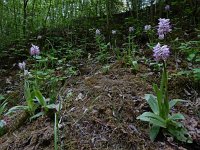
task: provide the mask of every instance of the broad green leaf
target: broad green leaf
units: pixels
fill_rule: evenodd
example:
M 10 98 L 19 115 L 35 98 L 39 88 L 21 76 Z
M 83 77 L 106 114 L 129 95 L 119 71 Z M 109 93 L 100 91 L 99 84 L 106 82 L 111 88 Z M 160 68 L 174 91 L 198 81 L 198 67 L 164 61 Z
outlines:
M 196 55 L 197 54 L 193 53 L 189 55 L 187 59 L 189 60 L 187 61 L 192 61 L 195 57 Z
M 41 105 L 41 106 L 46 107 L 47 104 L 46 103 L 45 99 L 42 94 L 38 89 L 34 89 L 35 96 L 38 101 Z
M 174 114 L 167 119 L 172 120 L 179 120 L 180 119 L 181 120 L 185 119 L 183 115 L 179 113 L 175 114 Z
M 30 86 L 29 88 L 29 83 L 25 81 L 24 87 L 24 91 L 25 99 L 29 99 L 31 97 Z
M 11 108 L 10 108 L 6 114 L 6 115 L 10 115 L 8 114 L 13 113 L 19 110 L 28 110 L 29 107 L 27 106 L 15 106 Z
M 194 68 L 192 71 L 196 74 L 200 73 L 200 69 L 198 68 Z
M 163 96 L 162 92 L 155 83 L 154 85 L 153 83 L 153 88 L 155 92 L 157 97 L 157 101 L 159 110 L 159 115 L 163 116 L 164 113 L 162 109 L 163 101 Z
M 141 119 L 140 120 L 149 122 L 153 124 L 161 127 L 166 128 L 166 121 L 160 117 L 160 116 L 155 114 L 151 112 L 144 112 L 143 114 L 137 117 L 137 119 Z
M 4 99 L 6 98 L 1 94 L 0 95 L 0 101 Z
M 40 112 L 35 115 L 31 117 L 30 116 L 30 120 L 37 118 L 44 115 L 46 113 L 44 112 Z
M 38 60 L 42 59 L 42 57 L 37 55 L 38 56 L 34 56 L 36 60 Z
M 151 94 L 145 94 L 145 98 L 147 101 L 150 107 L 155 114 L 159 114 L 159 109 L 157 100 L 155 96 Z
M 149 120 L 149 124 L 150 123 L 154 125 L 159 126 L 165 128 L 166 128 L 166 123 L 161 121 L 162 120 L 160 120 L 156 118 L 152 118 Z
M 170 134 L 174 137 L 180 141 L 190 143 L 192 143 L 192 139 L 185 128 L 184 127 L 178 128 L 174 127 L 170 127 L 167 129 Z
M 33 110 L 34 105 L 33 98 L 29 85 L 29 83 L 28 82 L 25 82 L 24 89 L 24 93 L 27 105 L 29 107 L 30 111 L 34 111 Z
M 170 101 L 169 102 L 169 107 L 170 109 L 178 103 L 176 102 L 187 102 L 185 100 L 179 99 L 174 99 Z
M 150 138 L 153 142 L 154 141 L 158 134 L 160 130 L 160 127 L 158 126 L 153 125 L 150 130 Z
M 177 128 L 179 128 L 183 127 L 183 124 L 174 120 L 169 120 L 168 118 L 167 123 L 168 126 L 173 126 Z
M 164 69 L 163 67 L 162 75 L 161 76 L 161 80 L 160 89 L 163 93 L 165 84 L 166 79 L 164 78 L 166 78 Z
M 47 105 L 45 106 L 49 109 L 55 109 L 57 112 L 59 109 L 59 104 L 55 105 L 57 104 L 49 104 L 51 105 Z
M 5 108 L 7 104 L 7 102 L 5 100 L 0 106 L 0 115 L 2 115 L 2 114 L 5 110 Z
M 136 61 L 132 61 L 132 65 L 136 71 L 137 70 L 139 69 L 138 66 L 138 62 Z

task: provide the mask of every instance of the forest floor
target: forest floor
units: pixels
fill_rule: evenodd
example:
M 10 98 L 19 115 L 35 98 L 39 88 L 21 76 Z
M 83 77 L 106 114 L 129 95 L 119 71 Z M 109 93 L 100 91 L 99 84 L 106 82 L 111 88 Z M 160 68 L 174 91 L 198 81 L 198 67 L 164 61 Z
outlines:
M 158 72 L 154 72 L 147 66 L 141 63 L 137 74 L 132 72 L 130 68 L 125 67 L 124 62 L 116 61 L 111 63 L 107 72 L 103 71 L 101 65 L 92 60 L 82 61 L 83 65 L 79 70 L 79 75 L 68 78 L 59 93 L 62 101 L 62 111 L 60 112 L 59 133 L 61 143 L 60 146 L 63 149 L 68 149 L 73 150 L 77 149 L 84 150 L 90 149 L 101 150 L 122 150 L 148 149 L 185 150 L 185 149 L 194 150 L 200 149 L 200 117 L 198 113 L 199 109 L 200 96 L 198 92 L 191 88 L 191 82 L 183 77 L 171 78 L 169 82 L 169 94 L 171 99 L 176 98 L 181 98 L 187 100 L 187 103 L 183 103 L 176 106 L 172 111 L 183 113 L 186 119 L 183 122 L 191 135 L 193 140 L 193 144 L 186 144 L 178 142 L 167 135 L 160 134 L 157 138 L 155 142 L 150 141 L 149 136 L 149 125 L 135 118 L 145 111 L 151 111 L 144 98 L 144 94 L 153 93 L 152 86 L 153 83 L 159 83 L 159 77 Z M 32 121 L 24 120 L 24 112 L 19 112 L 14 116 L 6 119 L 10 122 L 9 132 L 0 137 L 0 150 L 49 150 L 54 149 L 54 119 L 50 118 L 44 116 Z M 0 82 L 1 92 L 5 91 L 10 95 L 10 99 L 13 99 L 13 105 L 15 99 L 22 99 L 23 95 L 22 91 L 21 82 L 16 74 L 19 70 L 11 68 L 9 69 L 2 69 L 0 75 Z M 172 73 L 174 72 L 174 67 L 168 70 Z

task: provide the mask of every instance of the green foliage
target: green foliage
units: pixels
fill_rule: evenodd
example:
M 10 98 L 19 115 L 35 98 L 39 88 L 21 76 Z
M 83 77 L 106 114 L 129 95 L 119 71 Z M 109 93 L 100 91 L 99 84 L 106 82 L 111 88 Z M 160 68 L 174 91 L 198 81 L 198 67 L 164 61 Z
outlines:
M 39 104 L 38 108 L 42 111 L 38 113 L 31 117 L 30 119 L 33 119 L 46 114 L 49 115 L 53 114 L 51 113 L 55 111 L 55 112 L 58 111 L 59 107 L 59 104 L 49 103 L 52 101 L 50 101 L 44 97 L 38 88 L 34 88 L 33 90 L 36 102 L 35 100 L 35 102 Z
M 24 106 L 15 106 L 9 109 L 6 115 L 8 115 L 17 111 L 22 110 L 26 111 L 31 117 L 30 119 L 33 119 L 38 117 L 42 115 L 48 114 L 50 110 L 53 111 L 51 110 L 57 111 L 59 106 L 58 104 L 49 103 L 49 100 L 44 97 L 41 93 L 39 89 L 35 86 L 32 88 L 30 88 L 28 81 L 27 82 L 26 80 L 24 89 L 25 89 L 24 93 L 26 101 L 26 105 Z M 36 114 L 36 110 L 40 110 L 40 112 Z
M 0 94 L 0 119 L 1 119 L 4 112 L 6 108 L 7 103 L 6 99 L 4 102 L 3 100 L 5 99 L 3 95 Z
M 110 69 L 110 65 L 107 65 L 103 66 L 102 70 L 103 74 L 107 74 L 108 73 Z
M 107 63 L 109 55 L 108 50 L 109 45 L 110 47 L 110 43 L 107 43 L 107 45 L 104 41 L 104 37 L 101 35 L 97 35 L 95 36 L 96 42 L 96 44 L 98 48 L 99 52 L 95 53 L 97 54 L 97 60 L 102 63 Z
M 24 86 L 24 94 L 26 102 L 26 105 L 24 106 L 15 106 L 9 109 L 7 113 L 5 114 L 8 115 L 15 112 L 19 110 L 24 110 L 30 114 L 28 115 L 32 115 L 31 116 L 35 114 L 35 110 L 37 109 L 38 105 L 34 103 L 34 93 L 31 92 L 31 89 L 29 84 L 26 80 Z
M 159 113 L 159 109 L 157 97 L 151 94 L 147 94 L 146 96 L 145 94 L 145 99 L 146 99 L 153 113 L 149 112 L 146 112 L 141 115 L 138 117 L 136 118 L 138 119 L 149 122 L 151 124 L 150 133 L 150 139 L 154 141 L 159 132 L 160 128 L 160 127 L 164 128 L 164 131 L 168 131 L 172 136 L 181 141 L 191 143 L 192 141 L 187 132 L 187 131 L 182 124 L 177 122 L 176 120 L 183 120 L 184 118 L 184 116 L 183 115 L 179 113 L 170 115 L 169 113 L 168 116 L 166 119 L 160 117 Z M 181 102 L 184 100 L 179 100 L 175 99 L 177 100 L 172 100 L 169 102 L 170 108 L 174 106 L 177 102 Z
M 151 61 L 150 66 L 153 70 L 154 71 L 161 71 L 163 66 L 163 64 L 161 63 L 156 62 L 152 62 Z
M 129 33 L 128 38 L 128 43 L 123 44 L 126 46 L 126 52 L 124 53 L 123 60 L 126 64 L 126 65 L 131 67 L 132 71 L 133 72 L 137 72 L 139 68 L 138 62 L 136 56 L 136 51 L 137 53 L 136 49 L 137 49 L 136 43 L 135 45 L 133 38 L 134 40 L 135 36 L 133 33 Z
M 131 66 L 132 72 L 137 72 L 139 70 L 139 66 L 137 61 L 135 60 L 131 60 Z
M 1 93 L 0 96 L 0 101 L 5 99 L 5 98 Z
M 200 41 L 189 41 L 187 42 L 182 43 L 184 42 L 182 42 L 179 47 L 180 51 L 184 53 L 184 55 L 185 53 L 188 60 L 189 61 L 196 63 L 194 62 L 199 62 L 200 60 L 200 54 L 199 56 L 200 52 L 199 50 L 200 45 Z
M 3 99 L 5 99 L 3 95 L 0 94 L 0 136 L 4 131 L 4 127 L 6 124 L 6 122 L 2 119 L 3 115 L 3 113 L 4 113 L 6 109 L 7 101 Z
M 183 76 L 181 75 L 189 77 L 195 80 L 196 81 L 200 81 L 200 69 L 198 68 L 194 68 L 191 70 L 183 70 L 177 73 L 176 75 L 179 76 Z
M 66 73 L 68 77 L 74 76 L 78 74 L 78 71 L 76 67 L 71 66 L 67 68 Z
M 200 69 L 199 68 L 195 68 L 191 70 L 193 71 L 192 72 L 194 79 L 200 81 Z
M 170 109 L 174 106 L 175 106 L 177 102 L 183 102 L 183 100 L 177 99 L 176 99 L 169 101 L 168 98 L 167 89 L 168 79 L 168 75 L 166 69 L 165 63 L 162 65 L 164 65 L 160 87 L 159 89 L 155 83 L 153 86 L 154 91 L 157 95 L 155 96 L 151 94 L 147 94 L 145 95 L 145 99 L 149 105 L 152 111 L 153 112 L 145 112 L 141 115 L 136 118 L 147 122 L 151 123 L 150 134 L 150 138 L 151 140 L 155 140 L 160 130 L 160 128 L 163 128 L 163 131 L 167 131 L 172 136 L 181 141 L 185 142 L 192 143 L 192 140 L 187 131 L 182 124 L 176 121 L 177 120 L 183 120 L 184 116 L 183 115 L 179 113 L 170 115 Z

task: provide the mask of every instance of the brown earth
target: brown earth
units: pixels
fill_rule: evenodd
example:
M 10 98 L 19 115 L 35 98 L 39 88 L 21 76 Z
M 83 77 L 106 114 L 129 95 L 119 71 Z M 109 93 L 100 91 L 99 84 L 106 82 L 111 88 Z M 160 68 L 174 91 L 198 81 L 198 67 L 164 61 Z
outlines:
M 80 70 L 80 75 L 68 79 L 60 91 L 60 95 L 63 106 L 60 115 L 59 130 L 60 148 L 73 150 L 77 149 L 84 150 L 91 149 L 98 150 L 116 150 L 120 149 L 127 150 L 143 149 L 148 150 L 159 149 L 174 150 L 178 149 L 182 150 L 187 149 L 192 149 L 194 150 L 200 148 L 200 122 L 197 114 L 198 108 L 195 102 L 199 100 L 194 101 L 190 100 L 187 104 L 177 106 L 173 111 L 177 112 L 179 111 L 187 117 L 184 123 L 190 132 L 194 140 L 194 143 L 189 145 L 178 142 L 165 135 L 159 135 L 155 142 L 151 142 L 148 134 L 149 128 L 148 124 L 135 118 L 145 111 L 151 111 L 144 99 L 144 95 L 148 93 L 152 93 L 152 81 L 158 81 L 159 79 L 156 73 L 148 72 L 146 67 L 141 64 L 139 73 L 133 74 L 130 69 L 124 68 L 121 62 L 116 62 L 111 64 L 108 73 L 104 73 L 101 66 L 97 64 L 85 63 L 84 67 Z M 31 122 L 28 120 L 12 132 L 9 132 L 0 138 L 0 150 L 49 150 L 54 149 L 53 136 L 54 133 L 53 128 L 54 124 L 52 119 L 45 117 L 41 117 Z M 178 87 L 174 86 L 178 89 L 175 93 L 174 89 L 170 89 L 170 98 L 177 98 L 174 96 L 183 96 L 183 93 L 178 93 L 183 91 L 184 87 Z M 11 119 L 11 124 L 15 124 Z

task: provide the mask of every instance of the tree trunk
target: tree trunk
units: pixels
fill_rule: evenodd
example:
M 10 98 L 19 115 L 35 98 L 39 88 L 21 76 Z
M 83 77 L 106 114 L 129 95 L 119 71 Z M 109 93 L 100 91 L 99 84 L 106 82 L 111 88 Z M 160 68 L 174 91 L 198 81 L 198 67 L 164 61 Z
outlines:
M 24 4 L 23 11 L 24 14 L 23 19 L 23 32 L 25 38 L 26 32 L 27 18 L 27 5 L 29 0 L 24 0 Z

